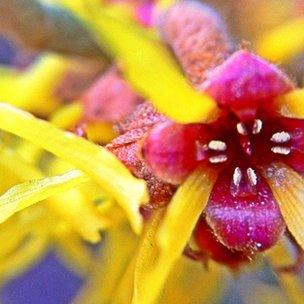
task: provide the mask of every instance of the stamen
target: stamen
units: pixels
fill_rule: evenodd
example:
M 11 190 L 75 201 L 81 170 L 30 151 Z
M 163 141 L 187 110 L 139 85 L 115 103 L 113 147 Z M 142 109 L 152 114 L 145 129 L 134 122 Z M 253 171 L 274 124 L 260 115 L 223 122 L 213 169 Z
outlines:
M 286 155 L 290 154 L 291 150 L 289 147 L 288 147 L 274 146 L 276 147 L 272 147 L 271 150 L 273 153 L 277 154 Z
M 219 163 L 223 163 L 223 162 L 227 161 L 227 156 L 225 155 L 216 155 L 218 156 L 214 156 L 209 158 L 209 162 L 215 164 Z
M 240 122 L 236 124 L 237 131 L 238 133 L 245 136 L 246 135 L 248 135 L 245 125 L 241 122 Z
M 218 140 L 213 140 L 209 142 L 208 147 L 209 149 L 217 151 L 225 151 L 227 148 L 227 146 L 225 142 Z
M 249 168 L 247 170 L 247 174 L 249 181 L 252 186 L 256 186 L 257 184 L 257 176 L 254 170 L 255 169 Z
M 252 129 L 252 133 L 255 134 L 259 134 L 261 132 L 263 124 L 261 120 L 259 119 L 255 119 L 254 122 Z
M 283 143 L 288 142 L 291 138 L 290 134 L 288 132 L 282 131 L 280 132 L 274 133 L 271 138 L 270 140 L 273 142 L 278 143 Z
M 242 173 L 240 168 L 238 167 L 236 167 L 234 171 L 233 178 L 233 183 L 237 186 L 239 186 L 240 183 L 242 178 Z

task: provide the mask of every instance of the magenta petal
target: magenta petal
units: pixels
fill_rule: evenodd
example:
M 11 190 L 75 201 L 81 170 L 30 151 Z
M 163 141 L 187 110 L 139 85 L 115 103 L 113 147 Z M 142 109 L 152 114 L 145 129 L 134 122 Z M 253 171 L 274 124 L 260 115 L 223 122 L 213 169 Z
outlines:
M 207 134 L 203 133 L 204 127 L 200 124 L 182 125 L 169 121 L 156 126 L 148 133 L 143 146 L 143 155 L 147 163 L 152 170 L 154 174 L 164 181 L 174 184 L 180 184 L 195 168 L 199 164 L 197 150 L 198 143 L 200 144 L 205 141 L 202 137 Z M 200 160 L 203 160 L 203 152 L 200 151 Z
M 220 105 L 229 106 L 235 109 L 245 110 L 250 113 L 243 114 L 250 116 L 252 111 L 256 110 L 258 101 L 269 99 L 287 92 L 293 88 L 293 84 L 287 76 L 274 65 L 259 57 L 247 51 L 242 50 L 235 53 L 221 65 L 211 71 L 207 80 L 203 85 L 203 89 L 215 99 Z
M 153 12 L 155 5 L 153 2 L 145 2 L 147 3 L 140 4 L 137 9 L 136 12 L 136 17 L 140 24 L 146 27 L 150 27 L 152 26 Z
M 206 218 L 208 223 L 219 240 L 226 246 L 231 249 L 249 252 L 261 251 L 266 249 L 275 244 L 285 229 L 285 225 L 278 206 L 270 190 L 264 181 L 257 174 L 256 194 L 250 194 L 246 196 L 242 195 L 237 196 L 232 194 L 231 187 L 233 183 L 233 170 L 229 169 L 221 174 L 213 189 L 206 211 Z M 238 179 L 235 177 L 235 181 Z

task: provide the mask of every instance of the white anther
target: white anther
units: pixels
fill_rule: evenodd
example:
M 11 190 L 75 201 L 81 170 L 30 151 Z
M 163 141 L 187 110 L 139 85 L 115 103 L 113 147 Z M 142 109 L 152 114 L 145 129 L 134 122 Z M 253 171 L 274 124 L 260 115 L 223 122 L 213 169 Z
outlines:
M 247 174 L 249 181 L 252 186 L 256 186 L 257 184 L 257 176 L 254 170 L 255 169 L 249 168 L 247 170 Z
M 209 142 L 208 147 L 209 149 L 217 151 L 225 151 L 227 148 L 227 146 L 225 142 L 218 140 L 213 140 Z
M 233 183 L 237 186 L 239 186 L 240 183 L 242 178 L 242 173 L 240 168 L 238 167 L 236 167 L 233 174 Z
M 252 129 L 252 133 L 255 134 L 259 134 L 261 132 L 263 124 L 261 120 L 259 119 L 255 119 L 254 122 Z
M 272 147 L 271 150 L 273 153 L 277 154 L 286 155 L 290 154 L 291 150 L 289 147 L 288 147 L 274 146 L 276 147 Z
M 283 143 L 288 142 L 291 138 L 290 134 L 288 132 L 282 131 L 280 132 L 274 133 L 271 138 L 270 140 L 273 142 L 278 143 Z
M 214 156 L 209 158 L 209 162 L 215 164 L 219 163 L 223 163 L 223 162 L 227 161 L 227 156 L 225 155 L 216 155 L 218 156 Z
M 238 133 L 242 135 L 246 135 L 248 134 L 245 126 L 242 122 L 238 122 L 240 123 L 237 123 L 236 128 Z

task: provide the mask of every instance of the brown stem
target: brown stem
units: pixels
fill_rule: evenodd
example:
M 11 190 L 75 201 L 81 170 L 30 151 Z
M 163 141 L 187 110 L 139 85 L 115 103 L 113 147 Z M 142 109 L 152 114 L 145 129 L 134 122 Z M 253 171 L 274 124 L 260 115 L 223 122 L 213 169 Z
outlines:
M 43 5 L 35 0 L 0 0 L 0 34 L 6 36 L 10 39 L 23 45 L 34 49 L 52 51 L 68 55 L 74 55 L 92 58 L 104 57 L 104 54 L 87 30 L 83 26 L 79 20 L 67 11 L 58 7 L 54 7 Z

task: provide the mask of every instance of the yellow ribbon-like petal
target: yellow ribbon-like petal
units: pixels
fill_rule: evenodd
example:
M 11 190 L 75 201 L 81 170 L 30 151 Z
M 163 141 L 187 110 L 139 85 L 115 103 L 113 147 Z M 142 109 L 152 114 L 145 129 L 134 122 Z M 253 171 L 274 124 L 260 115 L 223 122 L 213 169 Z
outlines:
M 304 192 L 304 179 L 300 175 L 290 168 L 282 163 L 274 163 L 262 169 L 263 173 L 279 205 L 280 209 L 288 228 L 300 246 L 304 249 L 304 206 L 303 202 Z
M 4 221 L 17 212 L 34 204 L 48 198 L 65 190 L 70 189 L 90 180 L 82 172 L 77 170 L 74 170 L 60 176 L 55 176 L 46 178 L 39 180 L 22 183 L 15 186 L 10 189 L 0 197 L 0 223 L 4 222 Z
M 134 294 L 132 304 L 151 304 L 156 302 L 169 275 L 172 268 L 181 255 L 203 210 L 206 205 L 216 177 L 215 172 L 207 168 L 200 168 L 193 173 L 180 187 L 170 203 L 167 211 L 163 218 L 161 213 L 157 214 L 152 220 L 144 236 L 141 247 L 139 250 L 135 272 Z
M 276 111 L 282 115 L 287 117 L 294 118 L 303 119 L 304 117 L 304 89 L 298 89 L 286 94 L 279 97 L 275 100 L 275 107 Z
M 262 36 L 257 43 L 257 53 L 264 57 L 277 62 L 285 61 L 295 56 L 304 50 L 304 18 L 296 18 L 298 19 L 291 20 L 263 35 Z
M 116 59 L 122 64 L 125 75 L 132 85 L 160 111 L 169 117 L 181 123 L 186 123 L 208 121 L 215 117 L 217 110 L 216 104 L 212 99 L 205 95 L 194 90 L 187 82 L 170 53 L 160 41 L 151 38 L 149 33 L 135 24 L 116 18 L 104 7 L 89 0 L 90 5 L 84 6 L 83 1 L 77 1 L 81 3 L 76 8 L 75 4 L 69 7 L 83 19 L 89 29 L 104 48 Z
M 94 205 L 93 200 L 96 190 L 96 185 L 91 182 L 82 185 L 82 187 L 76 189 L 69 189 L 72 187 L 70 186 L 62 184 L 62 189 L 67 188 L 70 190 L 60 193 L 60 189 L 54 189 L 54 193 L 47 201 L 48 212 L 53 211 L 56 215 L 56 220 L 62 220 L 69 225 L 69 227 L 75 231 L 85 239 L 90 242 L 95 243 L 100 240 L 100 230 L 104 230 L 111 225 L 109 217 L 102 215 L 98 208 Z M 2 148 L 0 151 L 0 164 L 3 165 L 7 172 L 13 171 L 17 178 L 17 181 L 26 181 L 30 179 L 42 179 L 44 176 L 40 170 L 20 157 L 20 155 L 9 149 Z M 57 159 L 51 163 L 56 165 L 56 169 L 53 165 L 50 175 L 56 175 L 64 173 L 64 175 L 69 174 L 70 166 L 59 159 Z M 43 193 L 46 189 L 41 188 L 41 193 Z M 86 187 L 90 187 L 90 191 L 89 193 Z M 101 189 L 98 187 L 99 193 Z M 82 173 L 79 171 L 74 170 L 74 171 Z M 70 182 L 67 179 L 67 184 Z
M 141 231 L 142 220 L 138 210 L 140 204 L 148 201 L 148 196 L 145 182 L 135 178 L 123 164 L 111 153 L 105 149 L 79 137 L 69 132 L 63 131 L 53 126 L 47 122 L 36 118 L 28 113 L 24 112 L 6 104 L 0 104 L 0 128 L 26 139 L 56 155 L 61 158 L 66 160 L 85 172 L 99 183 L 106 192 L 113 196 L 126 212 L 132 226 L 137 233 Z

